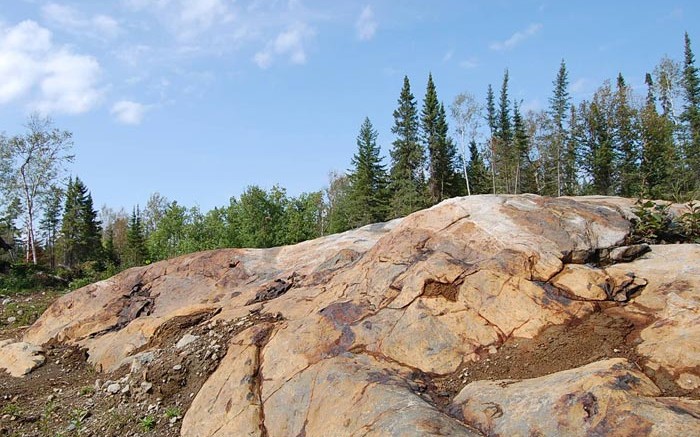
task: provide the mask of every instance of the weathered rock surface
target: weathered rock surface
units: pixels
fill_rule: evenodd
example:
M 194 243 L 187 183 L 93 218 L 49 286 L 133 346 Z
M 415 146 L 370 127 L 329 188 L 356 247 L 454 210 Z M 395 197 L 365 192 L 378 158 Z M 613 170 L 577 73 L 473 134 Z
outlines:
M 135 356 L 183 338 L 183 327 L 237 320 L 252 313 L 271 316 L 233 336 L 221 364 L 196 395 L 182 422 L 182 434 L 201 436 L 246 435 L 272 436 L 365 435 L 528 435 L 533 427 L 526 409 L 537 406 L 543 435 L 565 435 L 572 428 L 616 436 L 615 424 L 622 423 L 638 435 L 660 435 L 664 433 L 697 434 L 700 417 L 695 400 L 661 398 L 664 392 L 700 398 L 700 246 L 684 245 L 623 248 L 631 230 L 632 200 L 602 197 L 552 199 L 528 196 L 478 196 L 450 200 L 402 219 L 287 247 L 261 250 L 232 249 L 198 253 L 134 269 L 62 297 L 25 333 L 24 342 L 40 345 L 55 340 L 87 348 L 90 362 L 105 372 L 132 365 Z M 549 327 L 574 323 L 602 311 L 628 321 L 635 327 L 627 339 L 637 355 L 636 366 L 621 360 L 603 360 L 584 367 L 520 382 L 471 382 L 448 407 L 438 399 L 432 379 L 450 376 L 469 363 L 484 360 L 509 340 L 533 338 Z M 610 382 L 628 375 L 636 382 L 627 389 L 610 388 Z M 596 399 L 598 411 L 587 417 L 586 407 L 592 401 L 587 392 Z M 482 406 L 490 402 L 500 406 L 492 411 Z
M 565 435 L 570 436 L 610 435 L 646 436 L 700 435 L 700 402 L 683 400 L 676 398 L 659 398 L 660 391 L 649 378 L 624 359 L 611 359 L 590 364 L 579 368 L 525 381 L 479 381 L 468 385 L 455 397 L 451 410 L 454 415 L 475 426 L 487 436 Z

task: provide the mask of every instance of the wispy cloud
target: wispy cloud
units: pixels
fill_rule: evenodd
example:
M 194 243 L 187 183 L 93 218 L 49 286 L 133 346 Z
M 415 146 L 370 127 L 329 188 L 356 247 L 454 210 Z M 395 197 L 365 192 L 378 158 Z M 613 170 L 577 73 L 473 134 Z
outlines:
M 461 68 L 470 69 L 471 69 L 475 68 L 479 66 L 479 62 L 477 58 L 475 57 L 471 57 L 461 61 L 460 62 L 459 64 Z
M 363 9 L 356 23 L 356 29 L 358 38 L 363 41 L 367 41 L 371 40 L 374 36 L 376 32 L 378 27 L 378 23 L 375 17 L 372 7 L 368 5 L 363 8 Z
M 542 24 L 538 23 L 534 23 L 529 26 L 524 30 L 518 31 L 513 34 L 507 39 L 503 41 L 497 41 L 493 42 L 489 45 L 489 49 L 498 51 L 511 49 L 515 47 L 527 39 L 537 34 L 542 28 Z
M 148 108 L 147 106 L 140 103 L 128 100 L 122 100 L 115 103 L 111 108 L 110 112 L 119 123 L 130 125 L 139 125 L 142 121 Z
M 454 52 L 452 49 L 449 49 L 443 56 L 443 62 L 448 62 L 453 58 Z
M 25 101 L 30 109 L 49 114 L 55 112 L 73 114 L 84 113 L 95 107 L 99 102 L 101 95 L 98 85 L 101 69 L 97 60 L 93 57 L 76 53 L 71 48 L 54 45 L 52 32 L 29 19 L 11 27 L 0 26 L 0 105 L 18 101 Z
M 124 0 L 125 5 L 135 11 L 149 11 L 168 28 L 171 33 L 180 41 L 189 41 L 219 25 L 224 25 L 234 21 L 235 16 L 228 2 L 221 0 Z
M 122 31 L 118 21 L 110 16 L 101 14 L 89 16 L 70 6 L 53 3 L 48 3 L 41 8 L 42 17 L 49 24 L 66 31 L 76 34 L 98 39 L 112 39 L 119 35 Z
M 571 84 L 570 88 L 573 93 L 578 93 L 583 92 L 589 81 L 585 78 L 579 78 Z
M 270 67 L 276 57 L 286 57 L 291 63 L 300 65 L 306 63 L 307 57 L 305 46 L 311 38 L 315 36 L 315 31 L 307 25 L 303 23 L 296 23 L 296 24 L 281 32 L 272 40 L 267 43 L 265 48 L 254 55 L 253 60 L 259 67 L 265 69 Z

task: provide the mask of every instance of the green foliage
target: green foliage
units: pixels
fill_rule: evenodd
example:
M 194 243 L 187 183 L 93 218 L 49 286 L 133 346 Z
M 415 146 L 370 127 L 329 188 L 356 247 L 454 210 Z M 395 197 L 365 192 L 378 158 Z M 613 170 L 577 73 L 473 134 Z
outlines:
M 169 418 L 181 417 L 182 415 L 181 411 L 179 408 L 175 407 L 167 407 L 164 414 L 166 418 L 171 419 Z
M 65 266 L 72 268 L 89 260 L 102 260 L 103 256 L 101 240 L 101 231 L 96 211 L 94 210 L 92 197 L 84 183 L 77 176 L 74 180 L 70 180 L 66 191 L 64 212 L 62 222 L 60 239 L 59 244 L 62 252 Z
M 657 203 L 649 200 L 645 201 L 639 199 L 636 203 L 633 211 L 638 218 L 633 222 L 634 226 L 631 237 L 634 242 L 641 242 L 650 244 L 654 244 L 676 240 L 679 236 L 676 222 L 670 212 L 670 203 Z
M 63 284 L 61 280 L 54 275 L 52 275 L 50 269 L 45 266 L 19 262 L 10 264 L 6 273 L 0 273 L 0 292 L 5 293 L 14 294 L 44 288 L 60 288 Z
M 683 148 L 685 161 L 685 167 L 688 174 L 687 178 L 691 185 L 689 188 L 691 189 L 700 187 L 700 77 L 698 67 L 695 66 L 695 62 L 694 55 L 691 48 L 691 42 L 687 31 L 684 37 L 684 62 L 682 82 L 684 94 L 684 110 L 680 117 L 684 124 L 684 128 L 685 136 L 683 144 Z
M 145 240 L 144 231 L 142 225 L 140 210 L 138 206 L 133 209 L 133 210 L 127 233 L 127 239 L 126 250 L 124 255 L 123 264 L 125 268 L 142 265 L 148 263 L 148 251 Z
M 490 192 L 490 183 L 487 169 L 475 141 L 470 141 L 469 148 L 470 157 L 468 165 L 468 176 L 470 181 L 472 194 L 485 194 Z
M 396 135 L 391 148 L 390 190 L 392 197 L 390 201 L 390 217 L 399 217 L 409 214 L 426 206 L 427 202 L 427 194 L 424 177 L 425 159 L 425 151 L 419 141 L 419 126 L 416 102 L 410 88 L 410 83 L 408 77 L 404 77 L 404 83 L 398 101 L 398 108 L 393 112 L 394 122 L 392 133 Z
M 152 415 L 147 415 L 141 419 L 139 424 L 141 428 L 144 432 L 148 432 L 154 429 L 156 425 L 156 418 Z
M 371 223 L 385 221 L 387 214 L 387 206 L 388 194 L 387 187 L 388 177 L 385 166 L 381 163 L 380 149 L 376 142 L 378 135 L 369 118 L 365 118 L 357 138 L 358 149 L 351 161 L 353 167 L 348 176 L 350 185 L 348 194 L 350 206 L 348 213 L 348 226 L 357 227 Z
M 681 215 L 678 220 L 681 229 L 685 239 L 689 242 L 694 243 L 700 243 L 700 205 L 694 202 L 690 202 L 687 206 L 689 211 Z

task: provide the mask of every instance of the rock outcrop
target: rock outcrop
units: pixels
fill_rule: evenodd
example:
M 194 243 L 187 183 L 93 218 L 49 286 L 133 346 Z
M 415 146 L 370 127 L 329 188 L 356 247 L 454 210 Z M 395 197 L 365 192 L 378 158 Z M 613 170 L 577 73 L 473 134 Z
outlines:
M 107 373 L 130 367 L 140 354 L 173 346 L 193 329 L 204 324 L 231 323 L 259 314 L 259 323 L 250 322 L 230 338 L 222 361 L 197 393 L 182 422 L 182 436 L 451 435 L 691 435 L 700 433 L 700 280 L 700 245 L 628 246 L 632 200 L 598 197 L 552 199 L 528 196 L 476 196 L 454 199 L 401 219 L 287 247 L 260 250 L 236 249 L 202 252 L 130 270 L 62 297 L 24 334 L 24 342 L 36 345 L 59 342 L 86 348 L 91 364 Z M 552 327 L 577 325 L 597 314 L 623 321 L 627 356 L 582 358 L 586 366 L 570 368 L 564 359 L 555 369 L 529 379 L 471 380 L 465 370 L 473 363 L 485 363 L 507 345 L 515 345 L 507 357 L 514 367 L 528 368 L 527 354 L 518 355 L 519 340 L 534 339 Z M 459 386 L 441 387 L 449 379 Z

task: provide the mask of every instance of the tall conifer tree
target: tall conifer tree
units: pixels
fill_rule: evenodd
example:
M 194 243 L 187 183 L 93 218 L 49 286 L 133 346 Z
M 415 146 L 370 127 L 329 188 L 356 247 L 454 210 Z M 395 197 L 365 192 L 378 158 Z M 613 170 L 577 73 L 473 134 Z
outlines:
M 549 160 L 553 161 L 551 164 L 556 172 L 556 188 L 554 194 L 560 197 L 563 193 L 564 181 L 564 152 L 567 139 L 569 133 L 566 125 L 568 112 L 570 103 L 570 98 L 568 90 L 568 74 L 564 60 L 562 60 L 556 78 L 553 83 L 554 87 L 554 91 L 552 96 L 549 101 L 550 107 L 548 112 L 551 122 L 551 134 L 549 137 L 551 141 L 550 154 Z
M 687 31 L 684 37 L 684 61 L 682 82 L 684 93 L 685 104 L 681 119 L 685 126 L 686 136 L 684 146 L 684 155 L 688 172 L 689 188 L 700 188 L 700 79 L 691 47 L 691 42 Z
M 419 129 L 418 116 L 415 98 L 412 94 L 408 77 L 404 77 L 403 86 L 398 101 L 398 108 L 393 112 L 394 122 L 392 133 L 396 135 L 390 155 L 392 160 L 390 175 L 391 207 L 391 217 L 397 217 L 404 216 L 424 207 L 426 203 L 425 181 L 424 177 L 425 159 L 425 152 L 419 141 Z
M 357 139 L 357 151 L 351 161 L 353 168 L 349 174 L 350 184 L 350 202 L 352 206 L 349 212 L 350 216 L 350 226 L 357 227 L 371 223 L 385 221 L 387 213 L 387 174 L 380 155 L 380 149 L 376 142 L 378 134 L 367 116 L 361 126 Z

